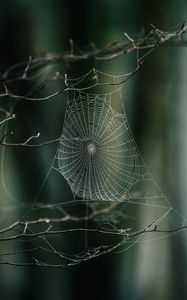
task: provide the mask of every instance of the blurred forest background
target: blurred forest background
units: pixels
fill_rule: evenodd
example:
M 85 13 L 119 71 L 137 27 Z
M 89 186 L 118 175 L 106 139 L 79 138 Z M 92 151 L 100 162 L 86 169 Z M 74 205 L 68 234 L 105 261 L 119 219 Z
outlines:
M 100 48 L 113 41 L 124 41 L 124 30 L 131 36 L 136 37 L 151 24 L 162 30 L 168 30 L 179 27 L 186 20 L 187 12 L 187 4 L 185 0 L 164 0 L 160 1 L 132 0 L 97 0 L 93 1 L 49 0 L 1 0 L 0 7 L 0 67 L 1 73 L 10 66 L 20 61 L 27 60 L 29 56 L 41 56 L 47 53 L 57 53 L 70 49 L 69 38 L 73 40 L 81 50 L 85 51 L 93 44 Z M 153 299 L 167 300 L 182 299 L 187 299 L 187 232 L 183 231 L 172 237 L 141 244 L 137 244 L 128 251 L 121 254 L 109 254 L 81 264 L 60 269 L 0 266 L 0 296 L 2 300 L 43 299 L 67 300 L 82 299 L 113 300 L 136 299 L 140 300 Z M 133 133 L 145 160 L 153 176 L 172 205 L 187 215 L 187 117 L 187 86 L 186 82 L 187 74 L 187 52 L 186 47 L 161 47 L 149 56 L 143 67 L 126 85 L 124 94 L 127 113 Z M 31 149 L 8 149 L 1 178 L 0 205 L 5 206 L 14 203 L 14 198 L 19 199 L 20 203 L 32 203 L 53 158 L 56 145 L 35 151 Z M 65 96 L 61 94 L 52 101 L 41 103 L 34 103 L 22 102 L 16 106 L 15 111 L 18 116 L 18 127 L 26 123 L 25 138 L 39 130 L 43 140 L 50 139 L 59 136 L 62 128 L 65 106 Z M 94 63 L 94 68 L 114 74 L 123 74 L 134 68 L 134 56 L 127 55 L 116 60 L 106 62 Z M 82 74 L 93 66 L 93 61 L 87 63 L 81 63 L 62 65 L 60 70 L 65 73 L 68 69 L 77 74 Z M 54 192 L 59 188 L 53 180 L 49 180 L 46 190 L 46 196 L 54 198 Z M 10 221 L 18 218 L 19 213 L 15 211 L 8 212 L 3 210 L 0 214 L 2 223 L 4 218 L 9 217 Z M 70 191 L 64 186 L 64 195 L 68 197 Z M 59 83 L 54 83 L 56 90 L 60 89 Z M 0 245 L 0 251 L 7 250 Z M 142 212 L 140 219 L 144 217 Z

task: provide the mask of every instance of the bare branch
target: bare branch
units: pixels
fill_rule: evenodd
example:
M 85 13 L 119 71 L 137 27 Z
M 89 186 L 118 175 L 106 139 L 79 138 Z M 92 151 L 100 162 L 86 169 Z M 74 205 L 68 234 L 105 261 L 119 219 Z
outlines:
M 65 62 L 74 63 L 83 61 L 87 61 L 91 59 L 97 61 L 106 61 L 113 60 L 121 56 L 137 50 L 150 49 L 160 46 L 186 46 L 187 42 L 183 37 L 187 30 L 187 25 L 183 23 L 183 25 L 180 29 L 175 31 L 169 32 L 162 31 L 151 25 L 152 28 L 148 34 L 144 37 L 140 39 L 136 40 L 131 37 L 125 32 L 124 34 L 127 39 L 127 42 L 121 43 L 111 43 L 107 45 L 102 49 L 96 49 L 96 47 L 86 53 L 76 48 L 73 52 L 75 43 L 71 40 L 71 48 L 70 52 L 66 52 L 58 54 L 54 53 L 49 53 L 44 57 L 32 59 L 30 56 L 28 61 L 19 63 L 11 67 L 4 73 L 2 77 L 5 82 L 11 82 L 7 80 L 18 80 L 26 78 L 28 79 L 28 73 L 42 67 L 52 64 L 60 64 Z M 11 74 L 16 70 L 22 69 L 24 66 L 24 71 L 22 75 L 15 78 L 14 75 L 11 79 Z
M 59 94 L 63 93 L 63 90 L 55 92 L 47 96 L 43 97 L 30 97 L 22 95 L 18 95 L 14 94 L 8 90 L 7 86 L 5 84 L 4 82 L 5 92 L 6 93 L 0 94 L 0 98 L 9 97 L 16 100 L 20 100 L 35 101 L 46 101 L 51 99 L 55 97 L 56 96 L 61 95 Z
M 103 228 L 77 227 L 55 229 L 55 224 L 62 225 L 68 222 L 79 222 L 93 220 L 97 217 L 103 214 L 105 215 L 109 215 L 119 208 L 122 203 L 117 203 L 115 202 L 104 208 L 98 209 L 94 206 L 89 214 L 86 216 L 73 216 L 63 209 L 58 210 L 63 214 L 63 217 L 57 218 L 50 218 L 46 217 L 28 221 L 18 221 L 0 230 L 0 242 L 19 241 L 23 241 L 28 242 L 34 239 L 38 239 L 46 241 L 46 237 L 53 237 L 67 235 L 82 232 L 86 234 L 97 234 L 102 236 L 119 237 L 121 240 L 113 245 L 101 246 L 97 249 L 93 250 L 93 255 L 89 252 L 83 256 L 76 255 L 71 257 L 55 250 L 52 245 L 49 244 L 51 250 L 40 246 L 33 248 L 29 248 L 17 251 L 12 251 L 5 253 L 0 253 L 0 257 L 12 257 L 21 255 L 25 253 L 33 254 L 31 257 L 32 261 L 27 262 L 11 261 L 1 261 L 0 264 L 16 266 L 28 266 L 51 267 L 63 267 L 65 264 L 60 264 L 44 262 L 37 258 L 37 252 L 41 251 L 48 252 L 66 261 L 65 265 L 73 265 L 97 256 L 112 252 L 125 244 L 126 239 L 130 240 L 144 235 L 145 234 L 172 234 L 187 229 L 187 225 L 182 226 L 171 229 L 158 228 L 157 222 L 153 222 L 143 229 L 137 231 L 133 231 L 132 228 L 121 229 L 116 227 L 112 229 Z M 49 208 L 54 208 L 56 207 L 50 204 Z M 46 230 L 42 225 L 47 225 Z

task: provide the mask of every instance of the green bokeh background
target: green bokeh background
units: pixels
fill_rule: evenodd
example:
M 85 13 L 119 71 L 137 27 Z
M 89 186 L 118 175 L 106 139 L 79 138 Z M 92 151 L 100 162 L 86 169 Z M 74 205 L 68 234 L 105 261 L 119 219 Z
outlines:
M 146 27 L 151 23 L 163 30 L 178 28 L 186 18 L 187 12 L 187 6 L 186 1 L 182 0 L 143 1 L 139 0 L 97 0 L 93 1 L 49 0 L 28 1 L 24 0 L 2 0 L 0 4 L 0 66 L 1 70 L 19 61 L 27 60 L 30 55 L 61 52 L 70 48 L 69 39 L 72 38 L 79 48 L 86 51 L 91 43 L 95 43 L 99 49 L 114 41 L 124 41 L 124 30 L 133 36 L 139 36 L 142 26 Z M 59 269 L 0 266 L 0 298 L 4 300 L 41 299 L 69 300 L 80 299 L 115 300 L 136 299 L 141 300 L 154 299 L 166 300 L 187 299 L 187 233 L 183 231 L 172 237 L 143 244 L 137 244 L 128 251 L 121 254 L 110 254 L 72 267 Z M 158 49 L 149 57 L 144 66 L 128 83 L 124 93 L 127 112 L 133 133 L 140 149 L 155 179 L 172 204 L 180 211 L 187 216 L 187 107 L 187 51 L 185 47 L 172 48 L 164 47 Z M 14 151 L 8 150 L 3 178 L 1 172 L 1 181 L 5 180 L 12 197 L 17 199 L 21 202 L 26 203 L 32 202 L 37 191 L 49 167 L 55 152 L 55 146 L 36 151 L 19 149 Z M 50 102 L 37 104 L 24 103 L 17 106 L 15 111 L 18 115 L 18 126 L 29 122 L 25 136 L 39 130 L 43 139 L 57 137 L 62 129 L 65 106 L 65 96 L 63 95 Z M 134 58 L 130 56 L 120 58 L 114 61 L 94 64 L 95 67 L 116 74 L 126 73 L 133 66 Z M 88 64 L 62 65 L 62 73 L 69 69 L 80 74 L 92 67 L 93 61 Z M 52 179 L 48 183 L 43 196 L 54 198 L 54 189 L 57 196 L 59 183 Z M 8 197 L 3 184 L 1 184 L 1 205 L 14 203 L 14 199 Z M 10 212 L 7 217 L 13 221 L 19 216 L 19 212 Z M 64 195 L 68 198 L 70 191 L 64 182 Z M 5 213 L 1 213 L 1 219 L 5 218 Z M 0 251 L 6 250 L 1 244 Z M 143 218 L 143 210 L 142 215 L 136 217 Z M 59 84 L 54 88 L 60 88 Z

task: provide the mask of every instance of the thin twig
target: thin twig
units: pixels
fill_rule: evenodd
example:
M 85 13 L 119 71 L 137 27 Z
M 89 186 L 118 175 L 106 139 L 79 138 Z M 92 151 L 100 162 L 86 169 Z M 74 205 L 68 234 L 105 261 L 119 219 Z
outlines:
M 54 139 L 48 140 L 48 141 L 37 144 L 30 144 L 28 143 L 32 138 L 33 140 L 34 136 L 31 137 L 26 140 L 26 141 L 18 143 L 11 143 L 3 141 L 2 140 L 0 144 L 4 146 L 11 147 L 22 147 L 37 148 L 42 147 L 47 145 L 56 143 L 60 141 L 61 137 Z

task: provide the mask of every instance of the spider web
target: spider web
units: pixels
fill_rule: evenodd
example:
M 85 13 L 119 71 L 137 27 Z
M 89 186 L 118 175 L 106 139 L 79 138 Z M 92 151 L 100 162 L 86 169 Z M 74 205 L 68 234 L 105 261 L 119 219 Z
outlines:
M 31 262 L 41 266 L 52 266 L 73 265 L 113 251 L 125 251 L 137 243 L 151 240 L 148 231 L 155 231 L 158 226 L 165 231 L 159 233 L 159 238 L 170 236 L 169 229 L 186 226 L 186 220 L 170 203 L 164 195 L 153 178 L 137 146 L 129 125 L 124 106 L 122 94 L 123 83 L 129 78 L 129 74 L 118 76 L 112 76 L 94 69 L 84 75 L 75 79 L 66 78 L 67 102 L 64 122 L 60 142 L 48 173 L 31 207 L 21 218 L 25 221 L 40 220 L 42 225 L 38 228 L 37 222 L 16 230 L 16 235 L 24 236 L 28 242 L 20 241 L 24 250 L 31 253 Z M 66 180 L 72 192 L 72 199 L 65 201 L 62 190 L 62 200 L 55 203 L 45 204 L 39 202 L 47 181 L 54 173 L 59 175 L 60 181 Z M 63 240 L 64 234 L 69 237 Z
M 138 201 L 149 205 L 154 204 L 158 205 L 160 200 L 161 206 L 168 207 L 169 203 L 157 186 L 152 177 L 139 151 L 132 134 L 129 125 L 122 100 L 120 83 L 121 77 L 113 77 L 94 69 L 88 73 L 83 77 L 73 80 L 73 85 L 69 79 L 68 82 L 69 86 L 66 113 L 61 138 L 55 159 L 57 166 L 55 169 L 64 176 L 71 188 L 73 194 L 84 200 L 124 201 Z M 86 91 L 98 86 L 100 77 L 105 77 L 106 82 L 100 83 L 104 85 L 113 86 L 112 91 L 101 94 L 97 92 L 93 93 Z M 151 184 L 151 190 L 147 189 L 146 196 L 141 197 L 139 191 L 135 188 L 141 182 Z M 97 83 L 87 87 L 79 88 L 80 83 L 84 80 L 88 82 L 93 75 Z M 119 106 L 117 111 L 114 107 L 116 98 L 120 98 Z M 151 191 L 154 186 L 154 192 Z

